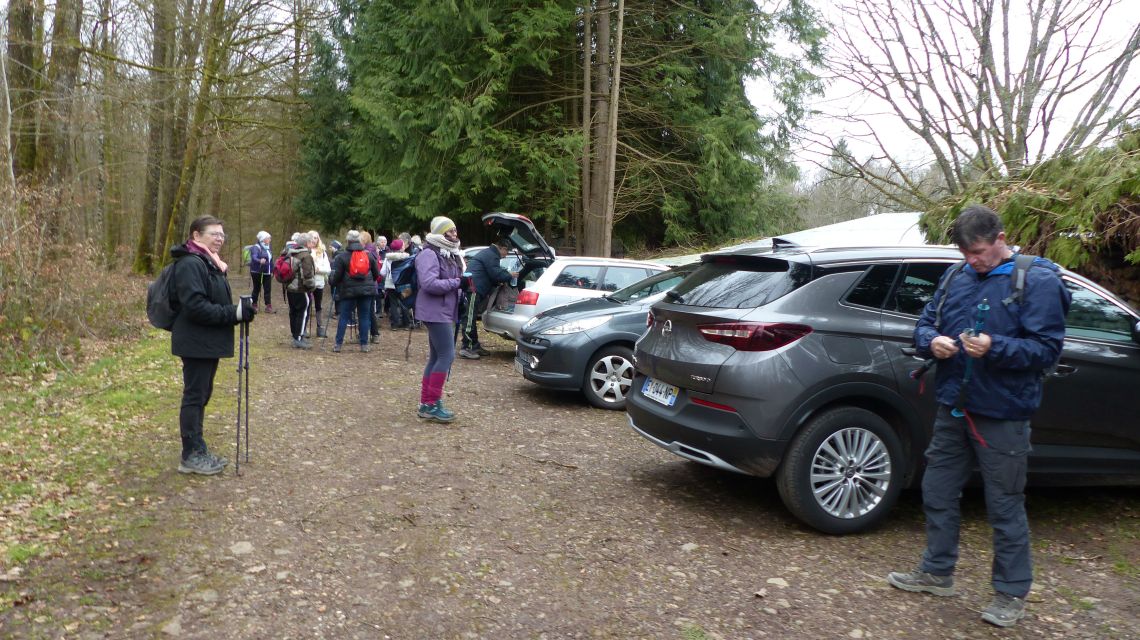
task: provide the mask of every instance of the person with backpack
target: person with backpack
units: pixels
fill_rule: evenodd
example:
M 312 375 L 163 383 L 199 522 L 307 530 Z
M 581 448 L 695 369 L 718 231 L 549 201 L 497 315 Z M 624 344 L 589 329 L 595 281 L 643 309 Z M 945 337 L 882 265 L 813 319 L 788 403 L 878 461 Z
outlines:
M 252 281 L 252 291 L 251 295 L 254 307 L 256 310 L 260 294 L 266 306 L 265 312 L 274 313 L 271 302 L 272 266 L 271 235 L 266 231 L 262 230 L 257 233 L 257 243 L 250 246 L 250 260 L 249 264 Z
M 361 231 L 351 230 L 346 235 L 346 246 L 334 258 L 329 282 L 335 287 L 338 296 L 339 318 L 333 352 L 340 353 L 349 321 L 355 311 L 358 321 L 358 333 L 361 351 L 367 353 L 372 349 L 369 343 L 372 299 L 375 295 L 376 282 L 380 274 L 380 268 L 375 258 L 369 254 L 361 241 Z
M 392 331 L 407 327 L 410 323 L 410 315 L 403 305 L 395 286 L 397 268 L 393 265 L 404 265 L 410 256 L 404 250 L 403 240 L 397 238 L 392 241 L 385 255 L 382 269 L 384 284 L 384 300 L 386 304 L 386 311 Z
M 374 291 L 369 305 L 370 320 L 369 324 L 370 342 L 374 344 L 379 342 L 379 335 L 380 333 L 378 316 L 379 312 L 378 304 L 379 296 L 381 292 L 382 283 L 378 278 L 374 285 Z M 361 241 L 369 255 L 376 261 L 377 265 L 381 265 L 383 259 L 379 252 L 377 245 L 373 242 L 370 232 L 366 231 L 361 231 Z
M 436 216 L 431 222 L 431 231 L 427 236 L 427 243 L 414 259 L 418 288 L 414 309 L 415 319 L 426 326 L 429 340 L 429 352 L 422 378 L 420 404 L 417 413 L 418 417 L 447 424 L 455 419 L 455 414 L 444 407 L 442 401 L 443 389 L 455 355 L 455 331 L 458 314 L 459 292 L 464 269 L 457 229 L 453 221 L 445 216 Z
M 991 583 L 996 595 L 981 616 L 984 621 L 1003 627 L 1013 626 L 1025 613 L 1025 599 L 1033 582 L 1029 534 L 1024 498 L 1030 438 L 1030 418 L 1040 405 L 1044 374 L 1060 357 L 1065 331 L 1065 318 L 1071 298 L 1054 263 L 1037 257 L 1027 269 L 1015 270 L 1018 260 L 1007 242 L 999 216 L 989 208 L 974 204 L 964 209 L 952 225 L 951 236 L 966 260 L 960 268 L 950 267 L 915 326 L 914 340 L 919 354 L 936 359 L 936 397 L 938 405 L 922 483 L 923 507 L 926 518 L 926 547 L 918 567 L 913 572 L 891 572 L 886 579 L 898 589 L 944 596 L 953 595 L 953 575 L 958 556 L 961 490 L 976 468 L 980 469 L 994 547 Z
M 306 336 L 308 323 L 310 316 L 310 295 L 316 288 L 316 274 L 314 262 L 309 246 L 312 240 L 308 234 L 301 233 L 287 247 L 286 258 L 293 277 L 285 285 L 289 311 L 290 327 L 294 348 L 308 349 L 312 347 Z
M 213 475 L 220 473 L 229 461 L 210 452 L 204 437 L 205 408 L 211 398 L 214 380 L 221 358 L 232 358 L 234 354 L 234 326 L 243 322 L 251 322 L 257 313 L 251 298 L 242 298 L 236 305 L 231 302 L 232 293 L 226 274 L 229 266 L 219 257 L 225 238 L 223 222 L 214 216 L 204 216 L 192 221 L 186 242 L 171 248 L 170 254 L 174 262 L 170 292 L 177 311 L 171 330 L 171 352 L 182 359 L 183 389 L 179 421 L 182 449 L 178 472 L 188 474 Z

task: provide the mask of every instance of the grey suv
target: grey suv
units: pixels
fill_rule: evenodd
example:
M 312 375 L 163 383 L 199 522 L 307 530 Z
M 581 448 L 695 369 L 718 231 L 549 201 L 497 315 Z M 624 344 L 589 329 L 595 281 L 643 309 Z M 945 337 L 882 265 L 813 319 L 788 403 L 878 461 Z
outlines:
M 626 406 L 631 426 L 645 438 L 683 458 L 724 469 L 759 476 L 774 476 L 782 501 L 800 520 L 827 533 L 850 533 L 870 527 L 885 518 L 903 487 L 917 486 L 935 407 L 932 389 L 925 390 L 909 375 L 921 365 L 912 345 L 913 326 L 945 269 L 962 257 L 954 249 L 941 247 L 820 249 L 778 248 L 705 255 L 701 266 L 651 309 L 650 327 L 634 348 L 636 373 Z M 1140 479 L 1140 427 L 1129 399 L 1140 387 L 1140 315 L 1111 293 L 1080 276 L 1063 269 L 1061 278 L 1073 294 L 1061 362 L 1047 380 L 1042 406 L 1034 418 L 1029 480 L 1037 484 L 1136 484 Z

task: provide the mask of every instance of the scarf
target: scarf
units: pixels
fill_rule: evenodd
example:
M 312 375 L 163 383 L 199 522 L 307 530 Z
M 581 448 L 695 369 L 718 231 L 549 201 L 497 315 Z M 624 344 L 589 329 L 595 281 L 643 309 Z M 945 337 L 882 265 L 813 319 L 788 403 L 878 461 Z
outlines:
M 452 242 L 446 239 L 443 235 L 428 233 L 426 237 L 426 241 L 439 249 L 442 256 L 449 259 L 453 256 L 460 256 L 459 250 L 460 244 L 458 241 Z
M 188 240 L 186 244 L 187 250 L 191 253 L 205 256 L 213 262 L 222 273 L 226 273 L 228 269 L 228 265 L 221 259 L 219 255 L 215 253 L 206 247 L 192 240 Z

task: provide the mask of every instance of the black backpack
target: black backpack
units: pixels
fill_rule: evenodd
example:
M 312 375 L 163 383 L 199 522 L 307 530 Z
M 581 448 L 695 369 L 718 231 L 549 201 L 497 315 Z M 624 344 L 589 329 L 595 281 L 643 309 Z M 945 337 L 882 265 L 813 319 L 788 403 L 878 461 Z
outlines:
M 166 266 L 160 273 L 156 280 L 148 284 L 147 297 L 147 312 L 148 320 L 154 327 L 171 331 L 177 317 L 179 308 L 176 295 L 172 294 L 174 271 L 178 261 L 174 261 Z

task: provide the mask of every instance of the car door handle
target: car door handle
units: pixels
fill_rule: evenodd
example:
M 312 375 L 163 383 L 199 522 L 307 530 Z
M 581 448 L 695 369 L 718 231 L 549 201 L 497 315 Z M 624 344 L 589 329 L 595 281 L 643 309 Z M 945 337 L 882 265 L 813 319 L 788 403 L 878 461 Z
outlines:
M 919 358 L 917 351 L 917 348 L 913 347 L 904 347 L 900 349 L 902 354 L 910 357 Z
M 1077 368 L 1072 365 L 1062 363 L 1057 365 L 1056 369 L 1050 373 L 1050 377 L 1059 378 L 1064 378 L 1076 372 Z

